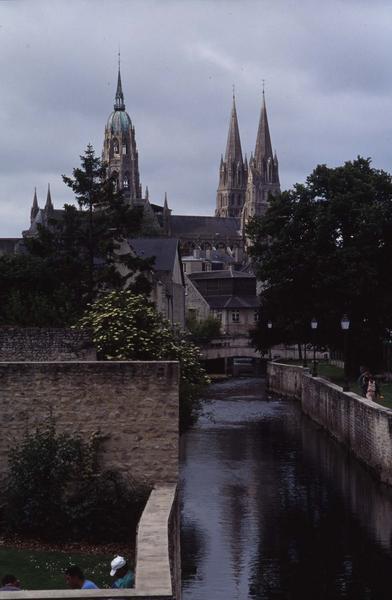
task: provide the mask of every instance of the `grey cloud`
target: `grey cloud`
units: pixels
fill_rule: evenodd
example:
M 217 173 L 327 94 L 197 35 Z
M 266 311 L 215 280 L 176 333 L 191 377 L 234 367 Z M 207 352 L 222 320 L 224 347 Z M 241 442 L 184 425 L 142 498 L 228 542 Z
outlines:
M 219 159 L 225 147 L 231 100 L 231 84 L 235 83 L 242 144 L 248 156 L 254 147 L 261 100 L 261 78 L 267 81 L 267 101 L 273 145 L 277 148 L 283 188 L 303 180 L 317 163 L 339 164 L 360 154 L 372 156 L 376 165 L 389 170 L 391 159 L 392 116 L 390 62 L 392 20 L 390 3 L 334 0 L 328 3 L 303 0 L 299 2 L 217 1 L 78 1 L 26 1 L 22 2 L 0 2 L 0 80 L 3 86 L 0 101 L 0 236 L 18 235 L 27 224 L 33 189 L 37 185 L 41 204 L 45 200 L 47 181 L 51 183 L 56 206 L 73 199 L 61 180 L 61 173 L 71 173 L 89 140 L 100 154 L 105 122 L 112 108 L 116 77 L 116 54 L 121 44 L 123 84 L 127 109 L 136 128 L 142 183 L 149 186 L 151 200 L 159 203 L 167 190 L 171 207 L 178 213 L 213 214 Z

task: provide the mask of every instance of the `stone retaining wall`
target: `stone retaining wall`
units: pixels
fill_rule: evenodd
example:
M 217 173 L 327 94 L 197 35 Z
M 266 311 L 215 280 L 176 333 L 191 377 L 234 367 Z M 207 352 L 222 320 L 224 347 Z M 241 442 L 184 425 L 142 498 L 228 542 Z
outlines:
M 181 578 L 180 568 L 172 551 L 172 547 L 169 541 L 172 535 L 177 536 L 177 532 L 172 530 L 173 526 L 172 516 L 178 509 L 176 485 L 159 486 L 153 490 L 148 500 L 139 523 L 136 548 L 135 588 L 126 590 L 103 589 L 99 590 L 53 590 L 10 592 L 0 592 L 0 600 L 46 600 L 107 599 L 113 599 L 136 598 L 140 600 L 181 600 L 181 586 L 177 585 Z M 176 550 L 179 554 L 179 545 Z
M 91 341 L 90 336 L 87 332 L 79 330 L 58 328 L 34 328 L 0 327 L 0 361 L 69 361 L 92 360 L 96 360 L 96 352 Z
M 340 387 L 321 378 L 313 378 L 305 368 L 275 363 L 269 363 L 267 368 L 268 384 L 269 389 L 278 394 L 298 399 L 305 414 L 329 431 L 333 436 L 348 447 L 357 457 L 371 468 L 381 481 L 392 485 L 392 410 L 391 410 L 351 392 L 343 392 Z
M 32 431 L 53 419 L 58 430 L 70 433 L 78 433 L 87 438 L 96 433 L 102 436 L 102 462 L 104 467 L 116 469 L 151 484 L 176 482 L 178 473 L 178 383 L 179 371 L 177 362 L 134 362 L 101 361 L 97 362 L 0 362 L 0 476 L 6 471 L 9 446 L 22 439 L 26 432 Z

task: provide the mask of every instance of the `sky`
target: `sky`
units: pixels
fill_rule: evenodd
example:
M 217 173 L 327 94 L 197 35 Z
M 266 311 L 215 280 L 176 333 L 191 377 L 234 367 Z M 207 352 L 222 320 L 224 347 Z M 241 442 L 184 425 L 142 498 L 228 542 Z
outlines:
M 73 202 L 72 193 L 62 181 L 61 174 L 70 175 L 89 141 L 101 154 L 105 124 L 113 106 L 117 74 L 117 53 L 121 49 L 121 68 L 126 107 L 136 130 L 141 182 L 149 187 L 150 201 L 162 205 L 165 191 L 174 214 L 214 214 L 219 163 L 226 142 L 234 83 L 243 153 L 250 154 L 254 149 L 261 103 L 262 79 L 265 83 L 268 115 L 273 147 L 278 153 L 282 189 L 304 180 L 319 163 L 336 166 L 359 155 L 372 158 L 374 166 L 392 172 L 392 3 L 380 0 L 267 0 L 99 0 L 0 0 L 0 237 L 18 237 L 29 224 L 29 216 L 35 185 L 40 206 L 45 204 L 48 182 L 56 209 Z

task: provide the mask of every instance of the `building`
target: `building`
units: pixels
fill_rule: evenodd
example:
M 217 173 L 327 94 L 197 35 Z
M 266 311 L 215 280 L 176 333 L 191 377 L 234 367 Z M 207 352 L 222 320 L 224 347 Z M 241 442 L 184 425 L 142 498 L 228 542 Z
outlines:
M 201 320 L 211 315 L 218 319 L 221 323 L 221 333 L 226 336 L 237 336 L 248 335 L 250 329 L 254 328 L 259 318 L 260 303 L 256 293 L 256 278 L 253 274 L 239 271 L 230 268 L 226 270 L 206 272 L 193 272 L 186 277 L 187 287 L 187 315 Z
M 133 238 L 128 240 L 129 245 L 136 255 L 142 258 L 154 258 L 153 272 L 151 277 L 152 289 L 151 300 L 155 305 L 158 311 L 173 324 L 178 324 L 182 327 L 185 327 L 185 283 L 180 253 L 178 240 L 163 238 Z

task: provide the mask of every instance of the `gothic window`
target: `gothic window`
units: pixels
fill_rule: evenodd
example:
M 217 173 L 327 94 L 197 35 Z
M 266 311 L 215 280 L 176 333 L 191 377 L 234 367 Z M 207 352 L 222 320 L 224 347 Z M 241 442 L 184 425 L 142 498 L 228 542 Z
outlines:
M 122 154 L 125 155 L 127 154 L 127 148 L 125 143 L 122 147 Z
M 128 189 L 129 187 L 129 177 L 127 173 L 125 173 L 123 179 L 123 187 L 124 189 Z
M 113 141 L 113 150 L 114 154 L 119 154 L 119 144 L 117 139 L 115 138 Z
M 254 312 L 254 321 L 257 322 L 259 321 L 260 315 L 259 311 L 257 308 Z

